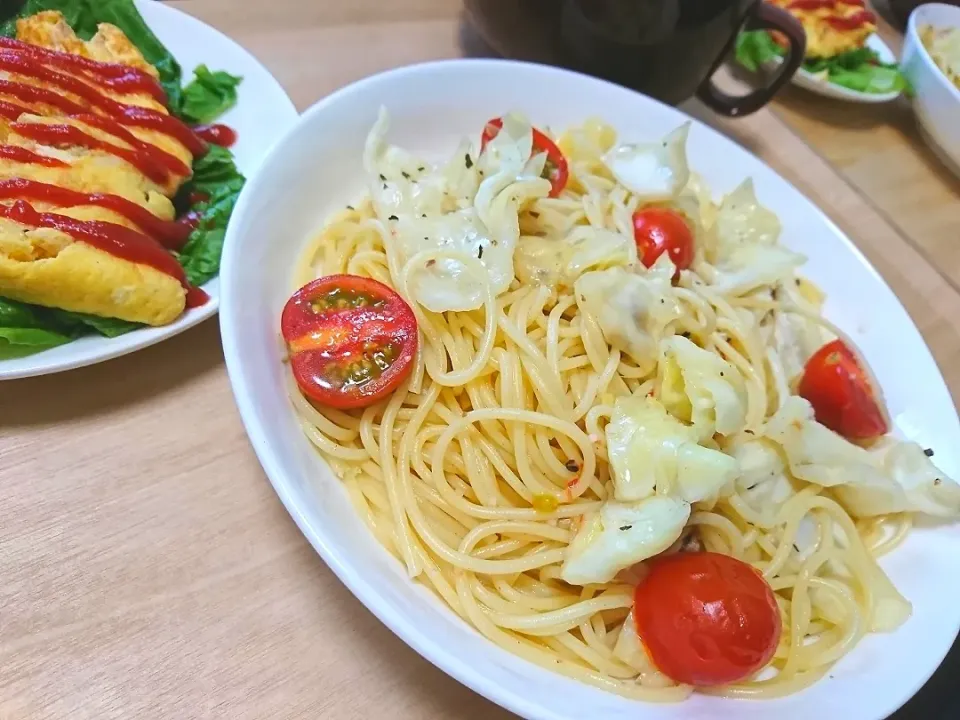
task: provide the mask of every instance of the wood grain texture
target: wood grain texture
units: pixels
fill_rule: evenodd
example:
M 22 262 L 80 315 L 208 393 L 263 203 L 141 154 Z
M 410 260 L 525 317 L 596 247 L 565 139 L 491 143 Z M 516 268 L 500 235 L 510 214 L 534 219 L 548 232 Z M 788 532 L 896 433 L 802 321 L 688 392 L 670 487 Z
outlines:
M 412 718 L 508 718 L 507 714 L 440 673 L 400 642 L 357 602 L 311 550 L 284 511 L 254 457 L 234 407 L 214 320 L 176 338 L 128 357 L 62 375 L 0 384 L 0 718 L 7 720 L 169 718 Z M 452 0 L 326 1 L 183 0 L 171 3 L 238 39 L 273 71 L 301 109 L 341 85 L 375 71 L 418 60 L 455 56 L 463 53 L 459 5 Z M 904 205 L 898 231 L 772 112 L 719 126 L 791 180 L 849 233 L 897 292 L 927 338 L 955 394 L 960 388 L 960 296 L 905 238 L 907 223 L 928 223 L 938 234 L 950 231 L 949 220 L 933 220 L 930 208 Z M 689 108 L 713 123 L 699 107 Z

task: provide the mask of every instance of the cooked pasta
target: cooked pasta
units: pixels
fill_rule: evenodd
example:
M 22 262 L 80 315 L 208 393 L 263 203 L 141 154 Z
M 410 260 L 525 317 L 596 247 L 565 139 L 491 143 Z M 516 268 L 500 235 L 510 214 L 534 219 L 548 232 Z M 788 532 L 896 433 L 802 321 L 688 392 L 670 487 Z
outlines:
M 651 144 L 618 145 L 613 128 L 593 119 L 558 136 L 568 178 L 557 193 L 556 164 L 521 117 L 508 116 L 481 152 L 467 142 L 438 167 L 387 144 L 384 114 L 368 140 L 364 161 L 371 194 L 331 218 L 302 254 L 292 281 L 297 288 L 320 276 L 346 274 L 372 278 L 396 290 L 414 309 L 420 344 L 409 375 L 395 391 L 365 408 L 343 410 L 307 401 L 291 376 L 290 396 L 306 435 L 343 483 L 357 511 L 379 542 L 463 619 L 496 644 L 534 663 L 622 695 L 649 701 L 680 701 L 694 690 L 660 672 L 641 643 L 631 610 L 650 557 L 701 549 L 733 556 L 754 566 L 774 591 L 783 629 L 768 667 L 735 684 L 699 690 L 740 697 L 772 697 L 795 692 L 820 678 L 868 632 L 895 629 L 911 610 L 875 561 L 903 540 L 915 511 L 954 515 L 960 489 L 939 474 L 918 445 L 884 439 L 862 448 L 816 422 L 810 403 L 794 394 L 805 363 L 823 344 L 843 334 L 820 315 L 821 293 L 794 273 L 804 258 L 777 244 L 780 228 L 777 217 L 758 203 L 749 180 L 717 204 L 701 179 L 686 167 L 686 126 Z M 679 212 L 693 230 L 695 245 L 691 266 L 678 272 L 667 253 L 645 268 L 634 240 L 634 213 L 650 206 Z
M 937 66 L 954 86 L 960 89 L 960 32 L 955 28 L 951 27 L 939 29 L 929 25 L 919 27 L 919 36 L 922 43 Z

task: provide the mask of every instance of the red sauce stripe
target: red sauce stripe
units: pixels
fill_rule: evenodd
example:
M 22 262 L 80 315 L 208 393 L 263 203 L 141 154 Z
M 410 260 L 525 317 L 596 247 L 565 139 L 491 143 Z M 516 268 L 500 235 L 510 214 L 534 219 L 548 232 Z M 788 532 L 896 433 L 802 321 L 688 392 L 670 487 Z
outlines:
M 158 101 L 166 105 L 168 99 L 160 83 L 150 74 L 142 70 L 122 64 L 101 62 L 80 56 L 37 46 L 16 39 L 0 37 L 0 47 L 14 50 L 34 58 L 44 60 L 50 64 L 81 71 L 108 87 L 133 93 L 147 93 Z
M 31 114 L 33 111 L 22 106 L 2 100 L 0 100 L 0 116 L 13 121 L 17 120 L 23 113 Z
M 112 255 L 132 262 L 149 266 L 178 280 L 185 288 L 189 288 L 183 268 L 172 255 L 155 240 L 144 234 L 117 224 L 100 221 L 85 221 L 51 213 L 40 213 L 25 201 L 18 200 L 9 206 L 0 206 L 0 216 L 29 227 L 55 229 Z
M 99 90 L 72 76 L 44 66 L 35 60 L 13 51 L 0 49 L 0 70 L 41 80 L 48 86 L 52 86 L 81 98 L 92 107 L 97 108 L 109 115 L 117 117 L 122 124 L 158 130 L 175 138 L 183 144 L 195 155 L 201 154 L 206 151 L 206 144 L 179 120 L 171 115 L 147 108 L 122 104 L 102 94 Z M 73 114 L 77 110 L 71 110 L 68 114 Z M 18 92 L 17 97 L 24 98 Z
M 14 131 L 23 136 L 52 147 L 82 147 L 92 150 L 98 150 L 108 153 L 124 160 L 136 168 L 147 177 L 159 184 L 165 184 L 169 178 L 168 172 L 149 155 L 139 150 L 124 148 L 94 137 L 74 126 L 63 124 L 46 124 L 15 122 L 10 125 Z
M 6 159 L 21 163 L 37 164 L 49 167 L 69 167 L 69 164 L 59 159 L 38 154 L 23 147 L 8 145 L 0 145 L 0 158 Z
M 0 180 L 0 200 L 17 199 L 51 203 L 63 207 L 73 207 L 83 205 L 94 205 L 113 211 L 129 220 L 169 249 L 179 249 L 186 241 L 191 231 L 190 227 L 175 221 L 162 220 L 145 208 L 121 196 L 102 193 L 85 193 L 23 178 Z
M 123 125 L 155 130 L 172 137 L 182 144 L 195 156 L 205 155 L 209 146 L 187 126 L 174 116 L 165 114 L 146 108 L 135 106 L 123 106 L 118 113 L 111 113 Z
M 33 103 L 39 103 L 54 107 L 66 114 L 82 113 L 88 111 L 85 107 L 76 103 L 60 94 L 47 89 L 7 80 L 0 80 L 0 95 L 8 95 L 23 101 Z
M 151 156 L 154 161 L 165 168 L 168 172 L 185 177 L 191 175 L 191 168 L 178 158 L 155 145 L 138 138 L 113 119 L 102 116 L 90 114 L 73 115 L 73 118 L 116 137 L 137 149 Z
M 825 22 L 834 28 L 839 31 L 847 31 L 857 29 L 864 25 L 876 22 L 876 17 L 871 11 L 863 10 L 849 16 L 835 16 L 824 18 Z
M 209 125 L 199 125 L 194 127 L 194 132 L 202 139 L 211 144 L 218 145 L 222 147 L 230 147 L 237 141 L 237 135 L 236 131 L 226 125 L 218 124 L 213 124 Z

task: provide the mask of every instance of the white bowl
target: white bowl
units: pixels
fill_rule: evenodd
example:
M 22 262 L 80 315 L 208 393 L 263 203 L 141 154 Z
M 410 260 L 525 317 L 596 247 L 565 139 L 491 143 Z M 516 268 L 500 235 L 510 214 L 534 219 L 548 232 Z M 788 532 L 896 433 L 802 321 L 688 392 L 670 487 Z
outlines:
M 902 69 L 914 88 L 913 106 L 921 131 L 931 148 L 956 175 L 960 176 L 960 91 L 938 67 L 920 40 L 919 29 L 927 24 L 937 28 L 960 28 L 960 7 L 937 3 L 918 6 L 909 17 L 901 63 Z
M 349 85 L 313 106 L 281 140 L 243 192 L 229 229 L 221 276 L 221 328 L 226 361 L 238 407 L 255 451 L 274 487 L 307 538 L 353 593 L 408 645 L 461 682 L 520 715 L 543 720 L 577 719 L 737 720 L 806 720 L 816 714 L 853 720 L 879 720 L 907 700 L 933 672 L 949 648 L 960 624 L 960 574 L 954 570 L 960 553 L 960 527 L 917 530 L 883 565 L 914 605 L 913 617 L 894 634 L 870 636 L 815 686 L 791 697 L 763 702 L 734 701 L 699 695 L 679 705 L 649 705 L 627 700 L 539 668 L 491 644 L 407 575 L 361 523 L 340 483 L 301 432 L 286 395 L 279 332 L 280 310 L 290 293 L 294 261 L 331 212 L 356 200 L 365 188 L 360 160 L 365 137 L 382 103 L 391 111 L 391 141 L 437 159 L 454 150 L 461 136 L 476 137 L 486 121 L 511 109 L 523 111 L 537 124 L 561 128 L 600 114 L 630 140 L 658 138 L 688 119 L 683 113 L 616 85 L 555 68 L 495 60 L 458 60 L 402 68 Z M 830 294 L 825 313 L 854 336 L 879 375 L 898 431 L 934 449 L 945 473 L 959 473 L 960 425 L 950 395 L 921 337 L 892 292 L 839 229 L 795 189 L 747 151 L 696 120 L 689 135 L 689 159 L 718 195 L 732 190 L 746 175 L 755 179 L 760 200 L 781 216 L 785 243 L 811 257 L 805 272 Z

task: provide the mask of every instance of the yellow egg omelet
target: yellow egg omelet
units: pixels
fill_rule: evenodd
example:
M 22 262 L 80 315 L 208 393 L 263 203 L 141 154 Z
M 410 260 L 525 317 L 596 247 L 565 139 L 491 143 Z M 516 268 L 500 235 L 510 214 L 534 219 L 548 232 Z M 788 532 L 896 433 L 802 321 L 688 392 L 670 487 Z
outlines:
M 875 20 L 862 4 L 853 0 L 829 0 L 825 2 L 805 2 L 794 0 L 768 0 L 772 4 L 788 10 L 803 26 L 807 39 L 806 57 L 811 58 L 830 58 L 845 52 L 863 47 L 866 39 L 876 31 Z
M 176 319 L 185 309 L 186 291 L 179 280 L 148 265 L 131 262 L 54 229 L 31 227 L 0 217 L 0 296 L 34 304 L 154 325 L 164 325 Z M 69 126 L 98 141 L 127 150 L 138 150 L 131 142 L 65 113 L 62 108 L 33 98 L 27 93 L 7 90 L 0 87 L 0 102 L 28 111 L 0 117 L 0 151 L 0 182 L 21 179 L 81 192 L 116 195 L 138 204 L 162 220 L 174 219 L 173 195 L 189 175 L 170 172 L 163 183 L 151 178 L 116 152 L 59 142 L 53 147 L 31 138 L 31 124 Z M 101 23 L 95 36 L 88 41 L 78 38 L 59 12 L 47 11 L 17 21 L 17 39 L 37 46 L 102 62 L 124 64 L 158 77 L 157 70 L 146 61 L 136 46 L 115 26 Z M 86 221 L 108 222 L 144 232 L 125 216 L 95 204 L 58 207 L 54 202 L 22 198 L 39 212 L 52 213 Z M 189 170 L 193 158 L 190 151 L 172 136 L 155 130 L 124 126 L 136 140 L 158 149 L 182 162 Z M 21 86 L 31 86 L 54 92 L 91 114 L 105 115 L 103 108 L 76 94 L 27 74 L 4 68 L 3 78 Z M 166 114 L 166 108 L 149 93 L 118 93 L 115 88 L 95 85 L 97 92 L 117 103 L 148 108 Z M 61 65 L 55 70 L 91 85 L 90 78 Z M 46 164 L 21 159 L 24 151 L 59 161 Z M 9 205 L 19 198 L 0 199 L 0 204 Z

